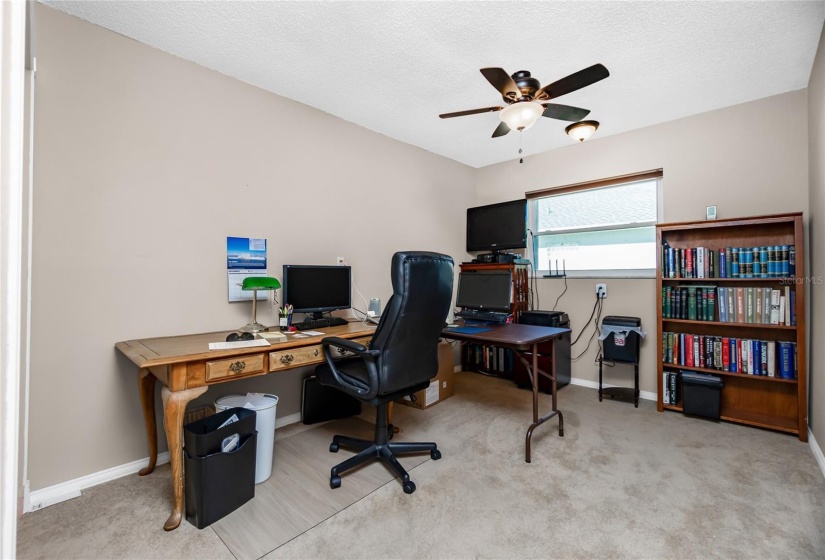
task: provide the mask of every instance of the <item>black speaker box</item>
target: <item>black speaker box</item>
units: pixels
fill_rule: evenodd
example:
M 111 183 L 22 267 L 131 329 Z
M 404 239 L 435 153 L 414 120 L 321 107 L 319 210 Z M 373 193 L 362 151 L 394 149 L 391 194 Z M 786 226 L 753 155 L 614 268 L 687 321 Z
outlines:
M 556 385 L 558 390 L 569 384 L 571 379 L 571 337 L 569 331 L 555 341 L 556 359 Z M 560 311 L 549 311 L 533 310 L 520 313 L 518 322 L 522 324 L 562 328 L 569 328 L 570 324 L 568 314 Z M 548 342 L 539 345 L 539 367 L 549 373 L 551 366 L 550 360 L 555 359 L 552 355 L 552 343 Z M 529 375 L 520 360 L 515 361 L 514 380 L 519 387 L 526 388 L 531 388 Z M 546 393 L 551 393 L 551 382 L 547 377 L 539 375 L 539 389 Z M 526 353 L 528 362 L 531 358 L 531 353 Z
M 314 376 L 304 379 L 302 399 L 302 423 L 309 424 L 354 416 L 361 413 L 361 401 L 335 388 L 321 385 Z

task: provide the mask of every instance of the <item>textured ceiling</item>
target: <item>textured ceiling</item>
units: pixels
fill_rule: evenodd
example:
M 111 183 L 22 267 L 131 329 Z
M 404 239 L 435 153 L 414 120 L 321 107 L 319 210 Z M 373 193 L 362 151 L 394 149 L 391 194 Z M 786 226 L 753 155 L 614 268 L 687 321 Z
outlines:
M 477 168 L 517 157 L 520 142 L 526 155 L 571 145 L 562 121 L 543 118 L 531 129 L 491 140 L 499 115 L 490 113 L 440 120 L 437 114 L 500 104 L 501 98 L 478 71 L 480 67 L 499 66 L 511 73 L 526 68 L 544 85 L 593 64 L 602 62 L 611 72 L 611 77 L 555 101 L 592 110 L 589 118 L 602 122 L 596 138 L 806 87 L 825 18 L 825 2 L 334 2 L 44 1 L 48 5 L 222 73 L 317 108 L 364 127 Z

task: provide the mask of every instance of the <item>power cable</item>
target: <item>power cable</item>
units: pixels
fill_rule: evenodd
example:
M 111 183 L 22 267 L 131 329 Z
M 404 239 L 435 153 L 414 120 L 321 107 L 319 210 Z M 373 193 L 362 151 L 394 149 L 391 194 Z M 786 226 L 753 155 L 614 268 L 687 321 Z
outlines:
M 564 289 L 560 295 L 557 298 L 555 302 L 553 307 L 553 311 L 555 311 L 558 304 L 561 298 L 566 292 L 568 288 L 566 276 L 564 276 Z
M 599 299 L 597 294 L 597 298 L 590 316 L 586 322 L 582 329 L 576 338 L 571 344 L 571 346 L 576 344 L 580 338 L 584 331 L 590 323 L 593 318 L 596 311 L 596 307 L 597 307 L 599 303 Z

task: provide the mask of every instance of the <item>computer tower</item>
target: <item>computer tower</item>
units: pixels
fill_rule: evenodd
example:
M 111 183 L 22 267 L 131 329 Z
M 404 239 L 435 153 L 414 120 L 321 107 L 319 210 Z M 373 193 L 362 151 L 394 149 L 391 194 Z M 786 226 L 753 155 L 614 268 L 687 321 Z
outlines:
M 569 384 L 571 379 L 571 333 L 567 332 L 555 341 L 556 358 L 556 385 L 558 389 Z M 570 328 L 569 316 L 565 312 L 557 311 L 534 311 L 523 311 L 519 317 L 519 323 L 523 324 L 563 328 Z M 550 373 L 552 366 L 552 342 L 547 342 L 539 345 L 538 350 L 538 358 L 539 368 Z M 520 360 L 516 359 L 514 370 L 514 380 L 519 387 L 532 388 L 529 376 L 525 367 Z M 539 389 L 546 393 L 551 393 L 551 382 L 549 378 L 539 375 Z M 522 354 L 532 364 L 532 353 L 527 352 Z

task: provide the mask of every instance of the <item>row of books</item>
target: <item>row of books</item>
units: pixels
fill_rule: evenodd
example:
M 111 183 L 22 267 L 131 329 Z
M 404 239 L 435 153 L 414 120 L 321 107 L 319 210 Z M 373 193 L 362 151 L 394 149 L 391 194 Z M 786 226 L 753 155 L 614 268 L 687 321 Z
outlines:
M 751 247 L 750 248 L 728 247 L 717 250 L 703 247 L 674 248 L 664 242 L 662 248 L 662 277 L 667 278 L 774 278 L 794 277 L 795 273 L 795 245 Z
M 680 366 L 713 369 L 735 373 L 792 379 L 797 379 L 797 347 L 796 342 L 749 339 L 669 332 L 664 332 L 662 335 L 663 363 Z
M 796 326 L 796 292 L 785 285 L 783 290 L 766 287 L 726 287 L 692 285 L 688 286 L 662 286 L 662 318 L 747 324 L 767 324 Z
M 677 405 L 679 401 L 681 389 L 678 377 L 678 372 L 669 371 L 665 370 L 663 373 L 663 404 Z
M 471 344 L 464 344 L 465 360 L 465 364 L 471 367 L 503 375 L 512 374 L 514 367 L 515 355 L 511 349 L 489 345 Z

